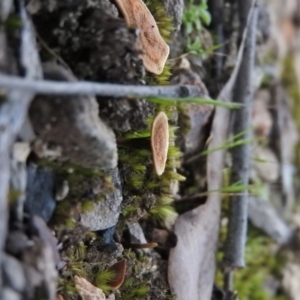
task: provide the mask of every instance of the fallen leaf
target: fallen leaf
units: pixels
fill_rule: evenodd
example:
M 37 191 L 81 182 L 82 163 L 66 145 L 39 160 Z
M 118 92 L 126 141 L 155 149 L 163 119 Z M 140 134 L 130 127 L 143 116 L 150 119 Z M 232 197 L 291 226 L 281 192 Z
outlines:
M 206 203 L 191 211 L 189 211 L 179 216 L 175 224 L 175 233 L 178 239 L 176 247 L 171 249 L 168 264 L 168 280 L 172 291 L 176 296 L 176 300 L 202 300 L 211 299 L 213 288 L 213 284 L 215 273 L 215 255 L 218 238 L 220 217 L 221 201 L 220 193 L 209 193 Z M 207 169 L 208 190 L 220 190 L 222 186 L 222 170 L 224 166 L 224 150 L 210 152 L 208 156 Z M 217 107 L 214 118 L 212 128 L 212 138 L 210 144 L 209 149 L 220 147 L 226 141 L 229 118 L 229 110 L 221 107 Z M 219 95 L 218 99 L 228 102 L 231 100 L 233 88 L 235 84 L 237 76 L 242 59 L 247 32 L 250 25 L 249 19 L 243 37 L 236 61 L 235 67 L 231 76 Z M 249 14 L 252 15 L 253 7 Z
M 120 261 L 109 267 L 107 271 L 115 273 L 114 274 L 114 278 L 108 282 L 108 285 L 115 289 L 119 288 L 122 284 L 123 284 L 126 273 L 126 260 L 124 259 Z

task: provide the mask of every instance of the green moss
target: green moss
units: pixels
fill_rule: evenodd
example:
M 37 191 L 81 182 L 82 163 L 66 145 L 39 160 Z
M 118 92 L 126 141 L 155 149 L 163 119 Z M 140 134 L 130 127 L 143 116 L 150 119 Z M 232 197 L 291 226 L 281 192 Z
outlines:
M 103 290 L 104 292 L 108 292 L 112 290 L 112 288 L 109 283 L 111 281 L 115 278 L 115 274 L 114 272 L 107 269 L 102 271 L 103 270 L 98 271 L 95 277 L 95 285 L 99 288 Z
M 168 43 L 171 42 L 171 37 L 173 30 L 174 32 L 174 27 L 172 22 L 172 18 L 166 14 L 165 8 L 163 3 L 159 0 L 146 0 L 145 3 L 155 19 L 161 35 L 164 40 Z
M 160 280 L 159 284 L 155 281 L 151 275 L 153 271 L 152 264 L 152 259 L 147 256 L 142 254 L 138 254 L 130 250 L 126 250 L 124 253 L 124 257 L 128 262 L 127 266 L 128 266 L 124 283 L 119 289 L 120 294 L 116 294 L 116 299 L 121 300 L 127 300 L 136 299 L 140 300 L 153 299 L 173 299 L 169 292 L 167 284 L 162 282 L 162 280 Z
M 174 30 L 174 26 L 171 17 L 166 14 L 165 8 L 163 4 L 160 0 L 146 0 L 145 3 L 156 21 L 158 28 L 163 39 L 168 43 L 170 43 L 172 38 L 172 34 Z M 163 71 L 160 75 L 148 74 L 146 77 L 146 82 L 151 85 L 168 85 L 171 75 L 171 70 L 168 60 L 164 67 Z
M 295 121 L 297 125 L 298 131 L 300 130 L 300 108 L 299 104 L 300 100 L 300 90 L 299 83 L 297 80 L 297 76 L 295 70 L 295 60 L 293 55 L 289 54 L 288 54 L 285 59 L 283 64 L 283 68 L 281 76 L 283 85 L 285 88 L 288 94 L 291 99 L 292 105 L 291 111 L 293 115 Z M 300 142 L 299 142 L 296 147 L 295 152 L 296 160 L 296 164 L 300 169 Z
M 237 291 L 238 299 L 259 300 L 263 300 L 272 299 L 265 287 L 268 279 L 272 277 L 280 281 L 280 271 L 284 263 L 284 258 L 282 254 L 276 253 L 274 251 L 274 242 L 262 232 L 250 224 L 249 223 L 245 253 L 245 260 L 246 268 L 234 271 L 233 288 L 236 293 Z M 222 287 L 224 282 L 224 275 L 221 267 L 223 262 L 224 250 L 224 246 L 227 234 L 227 222 L 222 222 L 219 234 L 219 242 L 217 256 L 217 261 L 220 268 L 217 269 L 215 278 L 216 284 L 220 287 Z M 222 200 L 221 220 L 228 220 L 228 212 L 230 197 L 229 195 L 225 195 Z M 223 169 L 223 185 L 224 189 L 230 187 L 231 169 Z M 273 300 L 283 300 L 280 295 L 273 298 Z
M 86 267 L 86 263 L 84 262 L 85 252 L 85 245 L 82 243 L 80 243 L 75 246 L 71 247 L 65 252 L 65 256 L 68 260 L 67 264 L 62 275 L 58 281 L 58 287 L 57 292 L 67 299 L 71 298 L 77 294 L 77 289 L 76 291 L 74 280 L 74 276 L 78 276 L 86 278 L 87 274 L 85 267 Z
M 159 75 L 152 75 L 153 79 L 153 84 L 158 85 L 167 85 L 169 84 L 172 73 L 171 72 L 171 68 L 169 62 L 167 61 L 164 67 L 163 72 Z
M 284 260 L 280 255 L 272 254 L 272 248 L 273 242 L 256 228 L 250 226 L 248 232 L 245 256 L 246 268 L 236 271 L 234 275 L 234 290 L 237 292 L 239 299 L 260 300 L 266 300 L 271 299 L 268 291 L 265 286 L 270 275 L 280 281 L 280 270 L 282 267 Z M 220 269 L 218 270 L 216 276 L 216 282 L 219 286 L 223 286 L 223 275 Z M 220 234 L 220 243 L 223 244 L 225 239 L 226 233 L 226 228 L 222 226 Z M 217 255 L 217 259 L 221 266 L 223 254 L 220 250 Z M 272 299 L 274 300 L 282 300 L 281 296 L 277 296 Z M 219 248 L 222 249 L 223 245 Z
M 68 182 L 70 189 L 66 198 L 62 201 L 58 202 L 51 221 L 52 225 L 57 229 L 62 225 L 67 226 L 74 223 L 73 221 L 76 216 L 82 212 L 85 212 L 91 210 L 96 202 L 105 200 L 105 195 L 113 191 L 114 187 L 112 183 L 111 176 L 98 169 L 86 168 L 76 165 L 68 163 L 62 163 L 45 160 L 40 160 L 39 163 L 40 166 L 52 169 L 56 175 L 62 178 Z M 93 200 L 89 199 L 88 191 L 97 190 L 93 195 Z
M 9 206 L 13 207 L 17 202 L 18 199 L 21 195 L 20 191 L 12 189 L 10 189 L 8 193 L 8 198 L 7 198 Z
M 124 183 L 124 198 L 122 210 L 122 216 L 127 219 L 131 220 L 143 216 L 146 212 L 157 219 L 164 219 L 168 214 L 172 214 L 174 210 L 172 207 L 172 193 L 171 188 L 172 182 L 186 180 L 183 176 L 176 172 L 176 168 L 180 166 L 180 159 L 182 155 L 178 147 L 175 146 L 175 133 L 178 127 L 169 125 L 169 148 L 165 171 L 161 176 L 157 176 L 154 169 L 152 158 L 152 154 L 150 150 L 131 149 L 129 150 L 119 148 L 119 163 L 122 176 Z M 171 121 L 176 110 L 176 107 L 172 105 L 156 104 L 156 114 L 160 111 L 164 111 Z M 147 130 L 142 130 L 142 136 L 150 136 L 151 127 L 154 117 L 150 116 L 147 122 Z M 134 135 L 141 136 L 138 130 Z M 128 133 L 125 136 L 133 136 L 133 134 Z
M 151 216 L 157 220 L 158 221 L 163 221 L 169 216 L 175 213 L 174 207 L 168 204 L 157 204 L 151 208 L 149 212 Z

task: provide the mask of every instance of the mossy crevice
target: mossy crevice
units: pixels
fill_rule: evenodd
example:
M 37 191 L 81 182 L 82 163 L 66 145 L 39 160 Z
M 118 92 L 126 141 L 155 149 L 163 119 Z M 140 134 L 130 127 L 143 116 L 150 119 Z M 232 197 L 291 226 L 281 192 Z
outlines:
M 172 34 L 175 29 L 173 23 L 173 21 L 171 17 L 167 15 L 163 2 L 156 0 L 146 0 L 145 3 L 156 21 L 158 28 L 163 39 L 168 43 L 170 43 L 172 39 Z M 171 77 L 171 68 L 170 63 L 171 62 L 167 61 L 164 67 L 163 72 L 159 75 L 150 74 L 148 73 L 145 79 L 149 85 L 168 85 Z
M 122 177 L 124 181 L 124 200 L 123 204 L 122 215 L 128 220 L 134 219 L 134 215 L 140 217 L 144 214 L 148 213 L 156 218 L 161 219 L 174 212 L 171 204 L 173 200 L 174 194 L 172 190 L 172 184 L 176 181 L 182 181 L 186 179 L 183 176 L 176 172 L 176 168 L 180 166 L 181 151 L 175 145 L 175 132 L 178 127 L 170 125 L 169 128 L 169 148 L 165 171 L 161 176 L 157 176 L 154 169 L 152 159 L 152 154 L 150 149 L 133 149 L 129 150 L 119 149 L 119 160 Z M 150 136 L 151 124 L 153 121 L 153 116 L 150 116 L 147 123 L 149 127 L 140 133 L 138 132 L 127 134 L 127 136 L 146 137 Z M 162 104 L 157 105 L 157 111 L 164 111 L 170 118 L 174 112 L 175 107 L 171 106 L 166 106 Z

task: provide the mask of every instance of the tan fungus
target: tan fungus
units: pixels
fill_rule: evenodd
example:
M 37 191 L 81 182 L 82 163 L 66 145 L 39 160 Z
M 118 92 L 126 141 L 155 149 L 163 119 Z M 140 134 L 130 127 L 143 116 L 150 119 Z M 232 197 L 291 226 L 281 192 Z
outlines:
M 169 145 L 169 131 L 168 120 L 167 116 L 164 112 L 160 112 L 155 118 L 152 125 L 151 136 L 151 145 L 153 157 L 154 165 L 157 175 L 162 175 L 165 169 L 166 164 Z
M 118 7 L 122 13 L 125 19 L 128 26 L 137 28 L 140 30 L 139 34 L 138 49 L 143 52 L 142 57 L 143 62 L 146 69 L 150 72 L 158 75 L 162 73 L 164 66 L 169 55 L 170 50 L 169 47 L 161 36 L 158 27 L 154 18 L 149 10 L 142 0 L 115 0 Z

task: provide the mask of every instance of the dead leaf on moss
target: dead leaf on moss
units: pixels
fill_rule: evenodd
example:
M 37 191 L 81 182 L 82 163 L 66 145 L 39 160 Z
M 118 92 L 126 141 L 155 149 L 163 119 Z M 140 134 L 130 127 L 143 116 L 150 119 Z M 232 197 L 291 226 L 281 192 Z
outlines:
M 108 268 L 109 273 L 110 272 L 113 272 L 114 276 L 114 278 L 108 282 L 108 285 L 112 287 L 113 289 L 117 289 L 118 288 L 123 284 L 126 273 L 126 260 L 124 259 L 120 261 L 119 261 Z
M 79 294 L 82 298 L 82 300 L 106 300 L 106 297 L 102 290 L 94 286 L 84 278 L 77 276 L 76 275 L 74 279 L 75 281 L 75 286 L 78 291 Z

